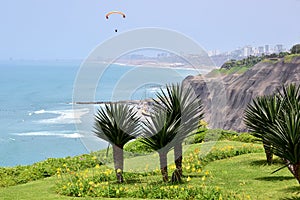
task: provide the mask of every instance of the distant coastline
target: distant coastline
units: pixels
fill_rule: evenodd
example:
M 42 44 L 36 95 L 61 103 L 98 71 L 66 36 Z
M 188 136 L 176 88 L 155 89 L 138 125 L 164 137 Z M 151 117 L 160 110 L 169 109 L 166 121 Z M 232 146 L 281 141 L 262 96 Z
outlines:
M 130 61 L 132 62 L 126 61 L 116 61 L 118 62 L 104 61 L 94 60 L 93 62 L 92 60 L 89 62 L 103 64 L 108 65 L 112 64 L 120 66 L 138 67 L 151 68 L 171 69 L 186 70 L 193 70 L 197 71 L 198 70 L 205 71 L 206 74 L 214 69 L 219 68 L 215 66 L 200 66 L 202 67 L 195 66 L 188 64 L 177 62 L 158 62 L 138 61 Z
M 97 105 L 114 104 L 125 104 L 134 105 L 138 115 L 143 118 L 149 117 L 150 116 L 150 112 L 152 109 L 154 101 L 151 99 L 146 99 L 142 100 L 129 100 L 111 101 L 98 101 L 78 102 L 74 102 L 74 104 L 81 105 Z

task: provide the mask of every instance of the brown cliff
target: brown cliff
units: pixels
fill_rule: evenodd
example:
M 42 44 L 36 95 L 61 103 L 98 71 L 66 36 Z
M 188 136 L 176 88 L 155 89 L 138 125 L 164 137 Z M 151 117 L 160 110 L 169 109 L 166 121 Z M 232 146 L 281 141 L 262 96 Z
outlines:
M 243 123 L 243 113 L 248 103 L 250 103 L 253 98 L 263 95 L 268 95 L 274 92 L 283 85 L 291 83 L 300 83 L 300 56 L 288 59 L 284 58 L 276 61 L 272 60 L 263 61 L 257 64 L 244 73 L 239 75 L 235 74 L 223 76 L 216 76 L 212 77 L 204 76 L 189 76 L 184 80 L 184 84 L 190 83 L 194 89 L 196 94 L 202 99 L 205 112 L 205 119 L 209 124 L 210 128 L 215 128 L 230 129 L 238 131 L 245 131 L 246 129 Z

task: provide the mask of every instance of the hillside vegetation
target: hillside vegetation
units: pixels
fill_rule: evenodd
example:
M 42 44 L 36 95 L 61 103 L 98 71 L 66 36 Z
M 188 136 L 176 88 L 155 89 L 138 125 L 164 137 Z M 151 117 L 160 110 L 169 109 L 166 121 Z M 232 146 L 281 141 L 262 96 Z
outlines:
M 83 170 L 73 171 L 61 173 L 59 172 L 54 176 L 24 184 L 19 184 L 15 186 L 0 188 L 0 199 L 50 199 L 74 199 L 64 195 L 79 196 L 85 196 L 78 199 L 105 199 L 111 197 L 118 197 L 124 199 L 165 198 L 200 199 L 295 199 L 300 198 L 300 189 L 297 183 L 286 169 L 274 174 L 270 173 L 282 165 L 280 160 L 275 160 L 275 164 L 271 166 L 266 165 L 264 155 L 260 144 L 248 144 L 239 142 L 221 141 L 216 144 L 208 155 L 204 164 L 199 168 L 197 156 L 200 150 L 205 148 L 204 144 L 210 146 L 212 142 L 185 146 L 185 151 L 184 172 L 185 178 L 183 184 L 175 185 L 161 182 L 159 174 L 156 170 L 148 170 L 153 167 L 157 167 L 159 163 L 152 163 L 151 160 L 158 160 L 152 155 L 135 157 L 126 159 L 127 163 L 133 163 L 129 165 L 137 170 L 144 169 L 138 173 L 129 172 L 124 172 L 127 182 L 123 184 L 116 184 L 110 170 L 110 166 L 97 166 Z M 67 169 L 71 166 L 65 165 L 60 169 Z M 169 166 L 174 168 L 174 163 Z M 196 197 L 197 194 L 204 195 Z M 248 149 L 245 153 L 244 149 Z M 172 157 L 171 153 L 168 157 Z
M 126 155 L 124 171 L 125 182 L 117 185 L 113 171 L 112 155 L 110 150 L 106 159 L 106 150 L 87 155 L 70 158 L 49 160 L 25 167 L 2 168 L 2 171 L 13 169 L 15 173 L 6 176 L 5 180 L 14 179 L 17 174 L 35 177 L 33 173 L 24 173 L 43 168 L 53 169 L 55 166 L 55 173 L 45 178 L 40 176 L 40 180 L 29 179 L 27 184 L 18 183 L 14 186 L 9 186 L 2 183 L 0 190 L 0 199 L 74 199 L 71 197 L 82 197 L 78 199 L 100 199 L 111 198 L 134 199 L 170 199 L 174 198 L 187 199 L 293 199 L 300 198 L 300 188 L 295 180 L 286 169 L 274 174 L 270 173 L 283 165 L 279 159 L 275 159 L 273 166 L 266 165 L 262 145 L 247 134 L 240 134 L 231 131 L 215 130 L 209 130 L 204 136 L 202 132 L 186 140 L 184 147 L 183 171 L 184 175 L 183 182 L 178 184 L 164 183 L 160 178 L 158 157 L 157 153 L 150 153 L 146 148 L 144 152 L 142 145 L 139 146 L 140 152 L 138 156 L 130 153 Z M 172 163 L 173 152 L 169 152 L 168 156 L 170 169 L 174 169 L 176 164 Z M 131 144 L 126 147 L 126 151 L 130 151 L 136 145 Z M 138 140 L 132 143 L 139 143 Z M 83 166 L 78 168 L 73 166 Z M 247 141 L 247 143 L 239 141 Z
M 248 70 L 248 69 L 252 67 L 260 62 L 268 62 L 275 63 L 279 61 L 280 59 L 284 58 L 284 59 L 287 63 L 292 61 L 291 60 L 295 57 L 300 56 L 298 49 L 294 51 L 292 51 L 293 53 L 286 52 L 282 52 L 278 54 L 273 53 L 273 54 L 268 55 L 254 56 L 250 56 L 241 60 L 237 60 L 233 59 L 226 62 L 219 68 L 221 69 L 216 69 L 209 73 L 208 75 L 210 76 L 214 76 L 219 74 L 224 75 L 237 74 L 241 74 Z

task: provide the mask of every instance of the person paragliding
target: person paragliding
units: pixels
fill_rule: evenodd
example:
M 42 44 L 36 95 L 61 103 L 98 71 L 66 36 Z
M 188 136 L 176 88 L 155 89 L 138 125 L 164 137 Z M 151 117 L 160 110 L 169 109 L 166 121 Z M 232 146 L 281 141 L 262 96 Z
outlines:
M 123 18 L 126 18 L 126 16 L 123 12 L 117 11 L 111 11 L 106 14 L 106 19 L 109 19 L 109 16 L 113 14 L 117 14 L 122 15 Z
M 126 18 L 126 16 L 123 12 L 117 11 L 111 11 L 107 13 L 105 17 L 107 18 L 105 19 L 109 19 L 110 15 L 114 14 L 118 14 L 122 16 L 124 18 Z M 115 29 L 115 33 L 116 32 L 119 30 Z

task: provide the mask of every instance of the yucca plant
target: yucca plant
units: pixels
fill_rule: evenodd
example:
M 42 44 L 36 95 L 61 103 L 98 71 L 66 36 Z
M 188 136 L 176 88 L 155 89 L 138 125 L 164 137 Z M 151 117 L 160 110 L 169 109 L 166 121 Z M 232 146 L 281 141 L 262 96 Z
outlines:
M 162 176 L 163 181 L 166 182 L 168 181 L 167 155 L 167 154 L 173 146 L 172 141 L 175 141 L 174 140 L 176 136 L 176 129 L 178 121 L 173 122 L 167 117 L 167 113 L 163 110 L 157 110 L 159 111 L 153 113 L 150 117 L 150 119 L 145 119 L 147 120 L 142 123 L 144 124 L 143 129 L 143 137 L 141 141 L 143 143 L 155 151 L 159 154 L 160 164 L 160 168 Z
M 291 84 L 288 86 L 283 88 L 283 90 L 278 95 L 282 102 L 282 109 L 278 118 L 276 119 L 274 124 L 270 126 L 270 133 L 266 135 L 266 140 L 271 143 L 275 155 L 276 155 L 283 159 L 287 164 L 283 167 L 287 167 L 297 180 L 300 185 L 300 85 Z
M 283 87 L 282 91 L 278 91 L 278 94 L 268 97 L 258 97 L 254 102 L 253 106 L 248 106 L 245 113 L 245 121 L 247 126 L 254 131 L 257 137 L 261 137 L 265 143 L 266 146 L 270 148 L 274 154 L 283 159 L 287 164 L 274 172 L 288 166 L 288 168 L 300 184 L 300 86 L 296 86 L 294 83 L 286 87 Z
M 158 99 L 154 99 L 154 109 L 158 110 L 163 109 L 167 114 L 167 121 L 172 122 L 176 122 L 176 131 L 177 129 L 175 140 L 171 142 L 174 146 L 174 160 L 179 176 L 182 176 L 182 143 L 184 139 L 188 137 L 197 129 L 199 121 L 203 118 L 204 113 L 203 113 L 201 100 L 196 96 L 191 86 L 187 85 L 172 84 L 166 86 L 166 93 L 162 88 L 157 95 Z
M 133 110 L 135 109 L 125 104 L 109 103 L 111 104 L 105 104 L 105 106 L 98 109 L 96 116 L 95 114 L 95 119 L 94 132 L 96 136 L 108 142 L 112 145 L 114 165 L 117 179 L 118 182 L 121 183 L 123 182 L 123 176 L 122 176 L 124 161 L 123 152 L 123 148 L 125 144 L 131 140 L 136 138 L 141 134 L 139 121 L 139 117 L 137 115 L 137 111 Z
M 273 96 L 267 96 L 257 97 L 257 98 L 253 100 L 252 104 L 249 104 L 245 110 L 244 121 L 246 125 L 250 130 L 254 136 L 260 139 L 263 143 L 263 144 L 265 151 L 267 162 L 268 164 L 272 164 L 273 160 L 273 155 L 271 143 L 266 140 L 264 136 L 269 132 L 269 125 L 274 123 L 282 109 L 282 105 L 281 101 L 279 97 L 275 95 L 271 95 Z

